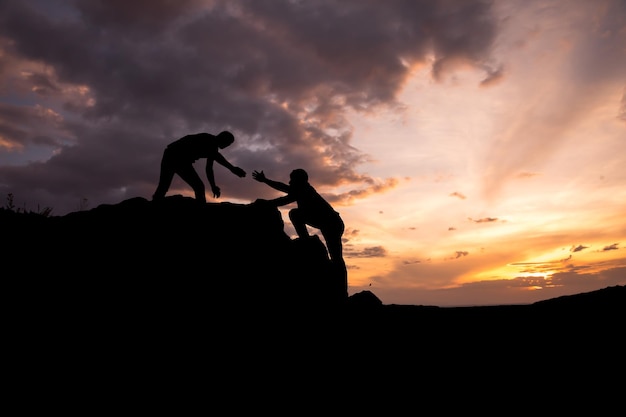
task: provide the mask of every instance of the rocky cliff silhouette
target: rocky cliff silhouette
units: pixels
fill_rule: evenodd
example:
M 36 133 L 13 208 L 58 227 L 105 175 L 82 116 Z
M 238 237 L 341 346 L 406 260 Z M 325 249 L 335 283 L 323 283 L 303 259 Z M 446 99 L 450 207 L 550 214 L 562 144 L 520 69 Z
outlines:
M 112 205 L 101 205 L 94 209 L 47 217 L 31 213 L 4 212 L 3 233 L 5 254 L 10 259 L 24 258 L 26 263 L 13 263 L 15 276 L 45 277 L 51 294 L 79 294 L 83 292 L 98 300 L 131 300 L 139 305 L 158 299 L 164 304 L 230 306 L 254 308 L 322 308 L 335 307 L 346 301 L 342 286 L 331 274 L 331 265 L 325 246 L 316 234 L 305 240 L 291 240 L 284 231 L 284 224 L 278 208 L 257 204 L 212 203 L 200 204 L 193 199 L 178 195 L 155 202 L 138 197 Z

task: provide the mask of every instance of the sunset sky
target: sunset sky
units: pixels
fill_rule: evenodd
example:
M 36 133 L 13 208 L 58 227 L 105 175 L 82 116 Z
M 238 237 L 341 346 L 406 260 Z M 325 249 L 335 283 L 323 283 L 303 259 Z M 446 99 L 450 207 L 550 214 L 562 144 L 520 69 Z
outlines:
M 626 2 L 622 0 L 315 0 L 1 0 L 0 11 L 0 204 L 34 212 L 50 207 L 54 216 L 138 197 L 150 198 L 157 184 L 162 151 L 167 144 L 189 133 L 233 131 L 237 142 L 222 152 L 227 159 L 249 173 L 243 180 L 217 164 L 215 174 L 223 196 L 207 201 L 243 203 L 282 195 L 252 178 L 252 170 L 263 170 L 268 178 L 287 182 L 290 170 L 304 167 L 312 183 L 341 214 L 346 224 L 344 256 L 349 269 L 349 293 L 370 290 L 386 304 L 457 306 L 525 303 L 626 284 Z M 177 177 L 168 194 L 194 195 L 191 189 Z M 295 236 L 286 212 L 293 206 L 283 206 L 286 232 Z M 207 185 L 202 159 L 196 168 Z

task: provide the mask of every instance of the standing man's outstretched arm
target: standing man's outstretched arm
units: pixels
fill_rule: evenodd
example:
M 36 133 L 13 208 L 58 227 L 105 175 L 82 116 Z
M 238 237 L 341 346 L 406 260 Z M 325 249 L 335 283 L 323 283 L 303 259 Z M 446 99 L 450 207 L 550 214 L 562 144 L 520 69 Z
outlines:
M 241 168 L 233 165 L 228 161 L 226 159 L 221 153 L 217 152 L 216 156 L 215 156 L 214 160 L 231 171 L 231 172 L 239 177 L 244 177 L 246 176 L 246 172 Z
M 217 162 L 231 171 L 231 172 L 239 177 L 246 177 L 246 172 L 242 168 L 234 166 L 229 162 L 226 159 L 220 152 L 216 152 L 214 158 L 207 158 L 206 171 L 206 175 L 210 185 L 215 198 L 219 198 L 221 194 L 220 188 L 216 185 L 214 177 L 213 164 L 214 161 Z

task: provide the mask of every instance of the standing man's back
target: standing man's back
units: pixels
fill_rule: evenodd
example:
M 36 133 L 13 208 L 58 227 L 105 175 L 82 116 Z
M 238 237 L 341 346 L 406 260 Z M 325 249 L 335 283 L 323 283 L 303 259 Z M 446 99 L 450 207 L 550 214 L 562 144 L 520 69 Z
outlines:
M 215 198 L 220 198 L 221 190 L 215 183 L 213 168 L 213 161 L 217 162 L 227 168 L 234 174 L 240 177 L 245 177 L 246 173 L 243 169 L 234 166 L 223 157 L 219 150 L 230 146 L 234 141 L 234 136 L 229 131 L 223 131 L 217 135 L 206 133 L 200 133 L 187 135 L 169 144 L 164 151 L 161 163 L 159 183 L 152 199 L 157 200 L 164 198 L 170 186 L 175 174 L 191 186 L 194 191 L 196 200 L 206 203 L 205 186 L 194 168 L 193 163 L 200 158 L 207 158 L 205 172 Z

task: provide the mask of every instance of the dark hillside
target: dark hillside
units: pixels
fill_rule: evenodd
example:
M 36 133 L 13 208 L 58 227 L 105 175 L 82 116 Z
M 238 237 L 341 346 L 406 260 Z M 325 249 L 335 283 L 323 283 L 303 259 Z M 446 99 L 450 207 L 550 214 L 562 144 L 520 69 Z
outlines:
M 68 320 L 149 320 L 156 317 L 177 318 L 194 325 L 227 318 L 275 323 L 301 318 L 314 319 L 332 316 L 332 323 L 341 323 L 371 334 L 402 331 L 411 328 L 438 333 L 443 327 L 447 333 L 496 328 L 503 334 L 545 329 L 552 323 L 562 327 L 572 323 L 622 320 L 626 303 L 626 289 L 619 286 L 589 293 L 548 300 L 526 306 L 510 306 L 443 308 L 432 306 L 383 305 L 374 293 L 367 291 L 352 295 L 345 303 L 339 282 L 334 279 L 323 243 L 316 237 L 306 241 L 289 240 L 279 210 L 258 205 L 225 203 L 199 204 L 193 199 L 174 195 L 157 204 L 142 198 L 133 198 L 114 205 L 105 205 L 59 217 L 0 210 L 5 278 L 13 289 L 12 298 L 17 310 L 25 314 L 53 316 L 57 314 L 65 315 Z
M 317 402 L 319 394 L 314 385 L 327 392 L 329 386 L 369 408 L 371 392 L 422 403 L 425 389 L 448 411 L 451 393 L 475 392 L 483 405 L 485 394 L 506 393 L 514 405 L 528 396 L 530 380 L 549 393 L 610 382 L 623 373 L 624 286 L 522 306 L 443 308 L 435 306 L 383 305 L 371 291 L 354 294 L 343 304 L 329 269 L 329 261 L 321 240 L 291 241 L 284 233 L 280 212 L 257 206 L 225 203 L 202 205 L 183 197 L 169 197 L 157 204 L 138 198 L 61 217 L 49 217 L 1 210 L 4 297 L 3 346 L 8 368 L 7 379 L 12 387 L 42 387 L 66 408 L 97 397 L 91 408 L 113 399 L 129 398 L 154 405 L 177 389 L 188 392 L 210 391 L 211 406 L 232 406 L 232 396 L 276 395 L 278 404 Z M 35 400 L 26 392 L 22 392 L 25 407 Z M 296 392 L 307 399 L 293 401 Z M 500 405 L 500 397 L 490 400 Z

